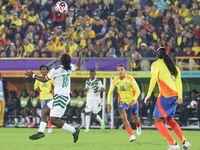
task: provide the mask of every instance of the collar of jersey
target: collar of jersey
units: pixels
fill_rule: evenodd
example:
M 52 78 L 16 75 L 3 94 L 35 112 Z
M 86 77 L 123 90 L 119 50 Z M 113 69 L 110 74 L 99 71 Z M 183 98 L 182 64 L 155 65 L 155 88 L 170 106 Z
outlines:
M 90 82 L 93 82 L 97 79 L 95 77 L 93 81 L 91 81 L 91 80 L 90 78 Z

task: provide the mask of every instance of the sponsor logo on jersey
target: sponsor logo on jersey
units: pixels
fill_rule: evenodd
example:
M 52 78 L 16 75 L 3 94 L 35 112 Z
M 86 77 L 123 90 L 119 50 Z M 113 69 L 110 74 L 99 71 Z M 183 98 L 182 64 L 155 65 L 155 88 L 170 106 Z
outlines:
M 123 107 L 123 105 L 120 105 L 120 107 Z

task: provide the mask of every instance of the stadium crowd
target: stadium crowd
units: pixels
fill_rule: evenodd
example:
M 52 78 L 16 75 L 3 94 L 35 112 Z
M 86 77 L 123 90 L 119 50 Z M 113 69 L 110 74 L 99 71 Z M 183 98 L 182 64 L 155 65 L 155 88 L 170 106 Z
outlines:
M 133 58 L 131 62 L 132 70 L 149 70 L 151 62 L 147 61 L 144 57 L 154 57 L 156 49 L 161 46 L 166 48 L 170 57 L 175 61 L 175 57 L 180 56 L 200 56 L 200 49 L 199 45 L 200 35 L 200 20 L 199 9 L 200 5 L 199 0 L 110 0 L 67 0 L 69 8 L 67 13 L 60 13 L 55 11 L 55 6 L 56 0 L 0 0 L 0 58 L 46 58 L 51 57 L 55 58 L 59 56 L 59 53 L 67 53 L 72 57 L 77 57 L 81 49 L 87 50 L 86 57 L 104 57 L 115 58 L 120 57 Z M 177 61 L 179 66 L 194 66 L 199 65 L 199 61 L 195 59 L 181 59 Z M 134 60 L 134 58 L 144 58 L 143 60 Z M 140 68 L 142 62 L 146 67 Z M 193 70 L 193 67 L 185 69 Z

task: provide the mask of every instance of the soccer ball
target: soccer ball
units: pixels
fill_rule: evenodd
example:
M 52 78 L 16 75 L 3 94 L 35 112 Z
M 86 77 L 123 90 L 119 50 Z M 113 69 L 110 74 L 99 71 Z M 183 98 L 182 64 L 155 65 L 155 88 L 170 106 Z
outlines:
M 60 13 L 66 13 L 68 11 L 68 7 L 67 3 L 63 1 L 60 1 L 56 3 L 55 10 Z
M 190 104 L 191 109 L 192 108 L 196 108 L 198 104 L 196 101 L 192 100 Z

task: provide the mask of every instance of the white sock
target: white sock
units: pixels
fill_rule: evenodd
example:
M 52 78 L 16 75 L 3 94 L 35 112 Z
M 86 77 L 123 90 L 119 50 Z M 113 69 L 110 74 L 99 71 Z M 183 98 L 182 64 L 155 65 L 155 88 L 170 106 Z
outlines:
M 34 116 L 33 118 L 33 122 L 36 122 L 36 120 Z
M 37 109 L 36 113 L 41 117 L 41 114 L 42 110 L 41 109 Z
M 82 124 L 85 125 L 85 113 L 81 113 Z
M 26 117 L 27 122 L 31 122 L 30 121 L 29 117 Z
M 47 123 L 45 122 L 40 122 L 40 124 L 38 132 L 40 132 L 44 133 L 44 131 L 46 127 Z
M 18 118 L 14 118 L 15 123 L 18 123 Z
M 86 115 L 86 129 L 89 129 L 90 123 L 90 115 Z
M 40 118 L 39 117 L 35 117 L 37 118 L 37 122 L 39 125 L 40 121 Z
M 64 126 L 63 124 L 62 129 L 68 131 L 72 133 L 75 133 L 76 131 L 74 127 L 66 123 L 64 123 Z
M 98 114 L 96 118 L 98 122 L 99 121 L 101 124 L 103 121 L 99 115 Z
M 24 119 L 23 117 L 21 122 L 25 122 L 25 117 Z

